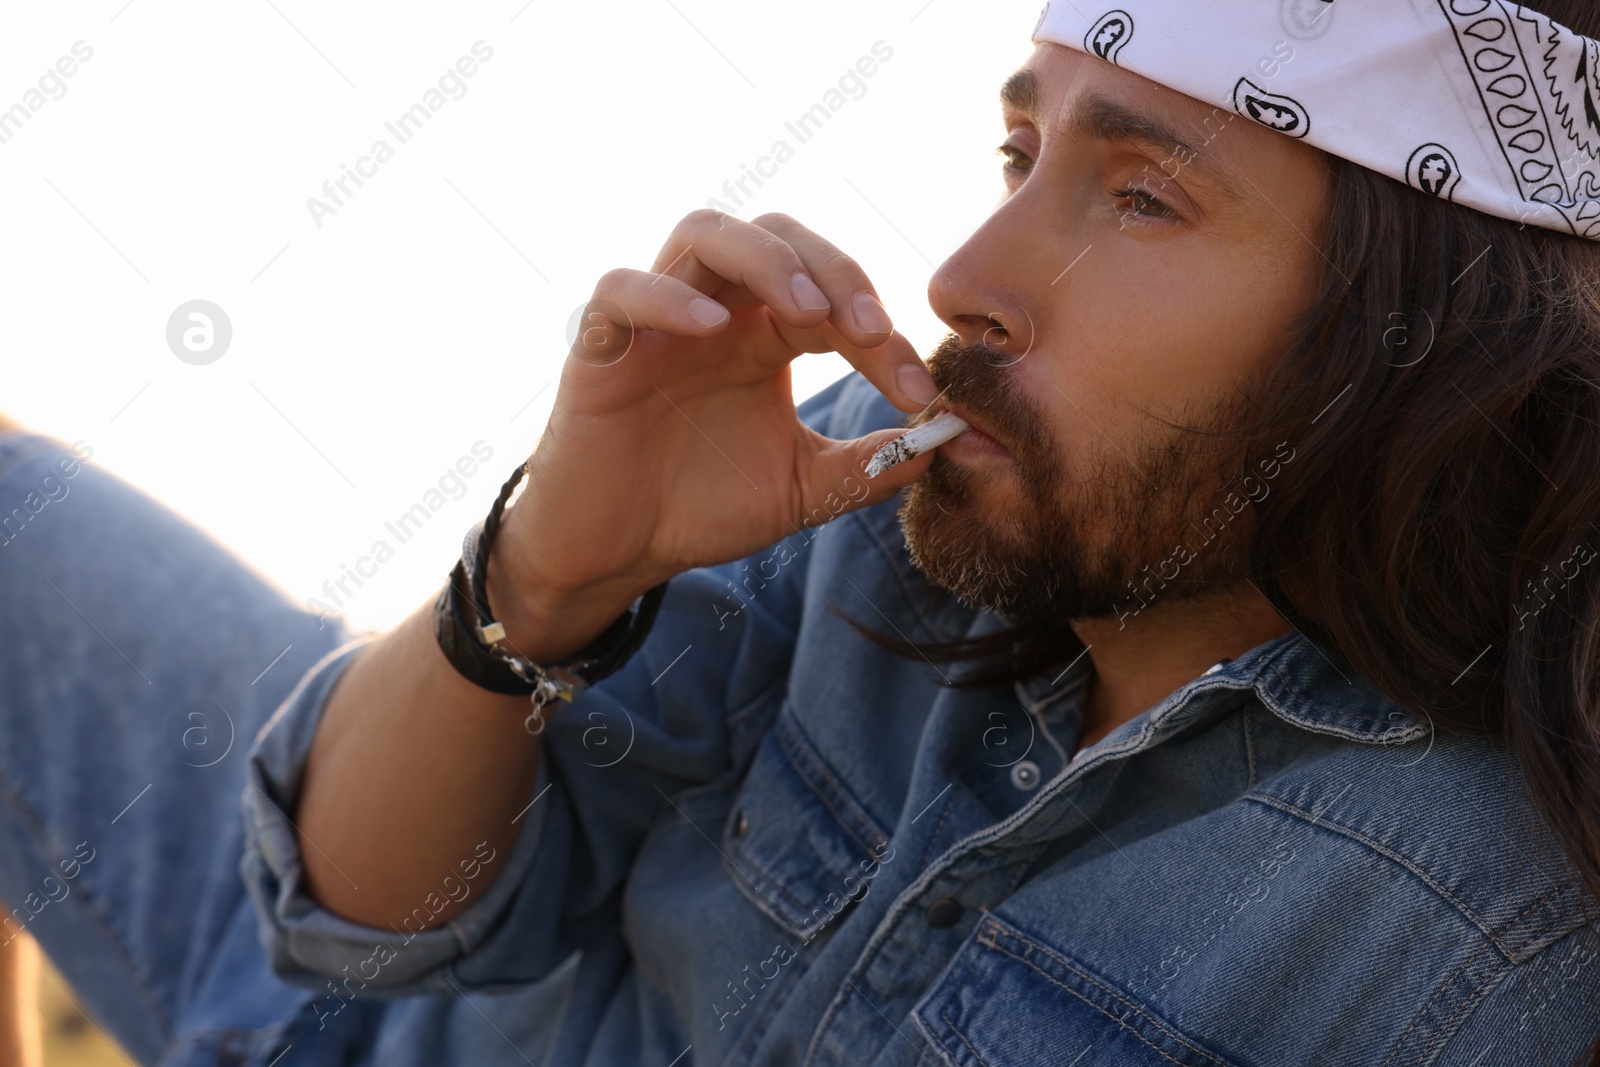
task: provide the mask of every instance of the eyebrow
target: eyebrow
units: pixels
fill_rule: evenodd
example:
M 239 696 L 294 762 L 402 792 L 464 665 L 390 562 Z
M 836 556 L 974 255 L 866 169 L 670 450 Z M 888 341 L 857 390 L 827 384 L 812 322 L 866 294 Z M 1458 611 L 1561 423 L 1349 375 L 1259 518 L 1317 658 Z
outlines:
M 1091 94 L 1080 100 L 1066 120 L 1067 128 L 1083 136 L 1109 142 L 1130 144 L 1170 159 L 1180 156 L 1187 159 L 1181 168 L 1191 171 L 1221 194 L 1235 200 L 1246 200 L 1228 168 L 1219 163 L 1214 155 L 1204 155 L 1160 119 L 1103 96 Z M 1041 101 L 1037 78 L 1031 70 L 1021 69 L 1014 72 L 1000 88 L 1000 102 L 1036 122 Z M 1229 114 L 1226 121 L 1231 122 L 1237 116 Z

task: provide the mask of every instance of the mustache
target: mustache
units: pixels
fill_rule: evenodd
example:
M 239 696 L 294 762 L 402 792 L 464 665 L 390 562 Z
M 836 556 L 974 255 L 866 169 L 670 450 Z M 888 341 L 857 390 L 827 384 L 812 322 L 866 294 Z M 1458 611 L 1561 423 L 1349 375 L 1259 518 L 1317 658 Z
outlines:
M 928 370 L 941 392 L 940 400 L 949 405 L 958 405 L 981 420 L 1019 457 L 1026 453 L 1038 456 L 1044 437 L 1041 415 L 1027 399 L 1008 368 L 1019 362 L 1015 357 L 982 343 L 967 344 L 953 332 L 942 340 L 926 361 Z M 942 406 L 937 402 L 912 420 L 909 425 L 920 425 L 941 414 Z

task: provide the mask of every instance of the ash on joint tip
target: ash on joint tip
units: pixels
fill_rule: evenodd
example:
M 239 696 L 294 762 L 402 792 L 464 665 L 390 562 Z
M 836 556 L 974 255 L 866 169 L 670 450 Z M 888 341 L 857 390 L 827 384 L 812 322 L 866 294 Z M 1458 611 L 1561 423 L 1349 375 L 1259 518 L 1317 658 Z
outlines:
M 865 471 L 867 477 L 872 478 L 895 466 L 949 442 L 969 428 L 966 422 L 953 414 L 945 412 L 926 423 L 909 430 L 904 434 L 880 447 L 872 456 Z

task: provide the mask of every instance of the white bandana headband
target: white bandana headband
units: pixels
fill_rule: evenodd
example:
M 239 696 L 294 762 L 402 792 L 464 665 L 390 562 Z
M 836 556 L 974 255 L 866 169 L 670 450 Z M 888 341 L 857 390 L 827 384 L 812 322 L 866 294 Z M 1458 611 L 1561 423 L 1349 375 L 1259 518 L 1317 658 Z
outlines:
M 1492 215 L 1600 240 L 1600 46 L 1520 4 L 1492 0 L 1048 0 L 1032 38 L 1081 50 L 1201 101 L 1244 116 L 1420 190 Z

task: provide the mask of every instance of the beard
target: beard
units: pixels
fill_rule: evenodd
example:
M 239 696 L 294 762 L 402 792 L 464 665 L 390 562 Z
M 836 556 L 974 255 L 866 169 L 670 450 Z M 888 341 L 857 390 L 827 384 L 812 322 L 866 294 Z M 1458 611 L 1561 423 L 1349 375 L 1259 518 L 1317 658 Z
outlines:
M 909 487 L 897 515 L 913 561 L 931 582 L 968 607 L 990 611 L 1018 624 L 1129 617 L 1157 603 L 1191 601 L 1236 587 L 1249 573 L 1249 516 L 1219 505 L 1246 458 L 1239 427 L 1254 409 L 1243 393 L 1234 401 L 1217 401 L 1176 427 L 1151 417 L 1143 441 L 1117 447 L 1084 416 L 1093 447 L 1084 451 L 1083 472 L 1070 470 L 1055 429 L 1003 368 L 1017 360 L 985 345 L 965 345 L 952 333 L 933 352 L 927 367 L 948 401 L 973 413 L 1011 452 L 1010 473 L 1018 491 L 1015 501 L 998 506 L 984 494 L 992 473 L 958 463 L 937 452 L 928 470 Z M 910 421 L 914 426 L 939 412 L 927 411 Z

